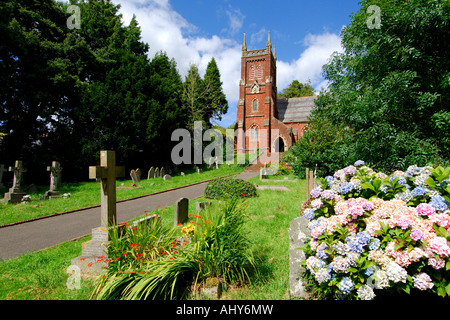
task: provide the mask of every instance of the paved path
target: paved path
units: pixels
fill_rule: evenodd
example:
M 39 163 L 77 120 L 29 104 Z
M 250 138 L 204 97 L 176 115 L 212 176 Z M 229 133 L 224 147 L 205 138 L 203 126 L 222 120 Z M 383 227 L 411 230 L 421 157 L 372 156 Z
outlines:
M 14 258 L 24 253 L 31 252 L 47 248 L 54 245 L 90 234 L 92 229 L 100 225 L 100 207 L 87 209 L 71 213 L 51 217 L 2 228 L 0 228 L 0 259 L 4 260 Z M 152 195 L 133 200 L 117 203 L 117 219 L 120 223 L 126 221 L 143 214 L 145 210 L 151 211 L 157 209 L 159 204 L 162 208 L 173 205 L 180 198 L 185 197 L 191 200 L 202 196 L 204 192 L 207 182 L 166 192 Z M 253 165 L 237 177 L 246 180 L 259 174 Z

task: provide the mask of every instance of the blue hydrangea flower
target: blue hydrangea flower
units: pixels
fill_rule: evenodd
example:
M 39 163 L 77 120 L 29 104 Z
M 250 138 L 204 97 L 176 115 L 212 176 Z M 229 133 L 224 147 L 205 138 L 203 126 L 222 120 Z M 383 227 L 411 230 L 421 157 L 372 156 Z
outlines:
M 372 237 L 371 236 L 367 231 L 361 231 L 363 232 L 359 232 L 356 237 L 357 242 L 359 243 L 363 246 L 367 245 L 370 241 Z
M 354 288 L 354 284 L 352 280 L 348 277 L 346 277 L 342 279 L 338 286 L 339 289 L 343 294 L 348 295 Z
M 411 192 L 414 197 L 424 196 L 427 191 L 426 188 L 422 187 L 419 186 L 419 187 L 414 188 Z
M 344 182 L 341 187 L 340 189 L 340 193 L 342 194 L 346 194 L 349 193 L 353 190 L 353 186 L 352 184 L 348 182 Z
M 309 220 L 315 219 L 313 218 L 315 217 L 314 210 L 312 208 L 308 208 L 306 209 L 305 210 L 303 216 Z
M 369 249 L 372 250 L 378 250 L 380 246 L 380 240 L 377 238 L 373 238 L 371 242 L 369 244 Z
M 365 162 L 362 160 L 357 160 L 354 164 L 355 167 L 357 167 L 365 165 Z
M 310 193 L 310 194 L 312 198 L 316 198 L 320 196 L 322 191 L 321 187 L 316 187 L 318 188 L 314 188 Z
M 433 197 L 432 196 L 430 203 L 436 211 L 445 211 L 448 207 L 448 203 L 442 196 L 438 195 L 437 195 Z
M 333 176 L 326 176 L 325 179 L 326 179 L 328 183 L 328 187 L 330 187 L 334 184 L 335 180 Z
M 348 250 L 352 252 L 359 253 L 363 253 L 364 249 L 363 250 L 363 245 L 360 243 L 356 237 L 347 237 L 346 241 L 347 241 Z
M 367 268 L 365 272 L 365 275 L 369 276 L 369 277 L 374 273 L 375 269 L 373 266 L 371 266 Z
M 325 259 L 329 258 L 329 256 L 324 250 L 327 248 L 329 247 L 327 247 L 322 250 L 318 250 L 316 256 L 321 259 Z

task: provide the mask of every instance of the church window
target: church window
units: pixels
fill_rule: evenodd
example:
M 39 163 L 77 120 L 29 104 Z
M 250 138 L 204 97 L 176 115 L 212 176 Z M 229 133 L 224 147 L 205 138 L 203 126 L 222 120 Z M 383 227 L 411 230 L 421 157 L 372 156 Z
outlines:
M 258 79 L 262 79 L 263 75 L 263 69 L 261 65 L 258 65 L 257 70 L 257 77 Z
M 251 130 L 251 140 L 253 141 L 257 141 L 258 139 L 258 129 L 257 127 L 253 127 L 249 130 Z
M 249 81 L 253 81 L 255 78 L 255 70 L 254 66 L 251 66 L 249 70 Z
M 258 103 L 257 99 L 254 99 L 252 105 L 252 109 L 254 112 L 258 110 Z

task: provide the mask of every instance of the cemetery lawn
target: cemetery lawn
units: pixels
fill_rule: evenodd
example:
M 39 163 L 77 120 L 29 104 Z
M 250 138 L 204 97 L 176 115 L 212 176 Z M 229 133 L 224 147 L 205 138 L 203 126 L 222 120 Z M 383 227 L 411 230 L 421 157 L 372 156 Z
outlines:
M 28 203 L 18 204 L 7 204 L 0 201 L 0 225 L 8 224 L 54 214 L 83 208 L 98 205 L 100 204 L 100 182 L 92 182 L 69 183 L 65 183 L 57 189 L 61 195 L 65 193 L 70 193 L 70 198 L 64 199 L 61 197 L 48 200 L 40 200 L 40 197 L 48 190 L 49 186 L 37 186 L 38 192 L 30 194 L 32 201 Z M 225 165 L 221 165 L 219 169 L 204 169 L 203 173 L 198 174 L 192 170 L 186 170 L 184 177 L 177 174 L 172 176 L 172 180 L 165 181 L 161 178 L 147 180 L 145 176 L 136 187 L 131 187 L 133 180 L 117 180 L 117 200 L 123 200 L 170 189 L 228 175 L 241 173 L 245 168 L 244 166 L 233 165 L 229 166 Z M 7 188 L 0 191 L 7 192 Z
M 271 177 L 269 181 L 260 181 L 258 176 L 248 181 L 260 185 L 285 185 L 291 191 L 258 190 L 258 197 L 245 199 L 247 209 L 246 213 L 248 218 L 244 226 L 248 233 L 252 251 L 257 259 L 257 266 L 260 273 L 259 277 L 252 280 L 252 283 L 239 287 L 228 287 L 224 291 L 221 299 L 234 300 L 276 300 L 289 299 L 289 242 L 288 229 L 291 220 L 299 216 L 301 204 L 305 199 L 305 180 L 300 180 L 296 182 L 273 182 L 281 177 Z M 14 259 L 0 262 L 0 299 L 19 299 L 82 300 L 91 299 L 91 293 L 94 287 L 94 280 L 81 279 L 81 289 L 68 290 L 66 286 L 66 282 L 69 276 L 66 271 L 70 264 L 71 259 L 81 254 L 81 243 L 91 239 L 91 235 L 78 240 L 67 242 L 40 252 L 26 254 Z M 174 206 L 159 209 L 156 213 L 161 215 L 163 223 L 170 227 L 173 223 Z M 204 198 L 199 198 L 189 202 L 189 212 L 195 212 L 195 202 L 200 201 L 211 201 Z M 193 295 L 190 299 L 196 299 Z

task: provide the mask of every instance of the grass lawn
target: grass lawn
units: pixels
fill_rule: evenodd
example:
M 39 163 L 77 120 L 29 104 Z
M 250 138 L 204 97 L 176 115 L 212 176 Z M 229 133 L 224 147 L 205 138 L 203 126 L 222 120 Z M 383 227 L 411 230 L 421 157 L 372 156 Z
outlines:
M 42 186 L 38 187 L 39 192 L 30 194 L 32 199 L 30 203 L 16 204 L 7 204 L 0 201 L 0 225 L 8 224 L 62 212 L 83 208 L 100 204 L 100 182 L 91 181 L 93 182 L 69 183 L 63 184 L 59 189 L 61 195 L 64 193 L 70 193 L 71 197 L 67 199 L 60 198 L 56 198 L 48 200 L 40 200 L 40 197 L 48 190 L 48 186 Z M 117 200 L 121 200 L 128 199 L 165 190 L 195 183 L 219 177 L 242 172 L 245 168 L 241 166 L 233 165 L 221 165 L 219 169 L 205 170 L 201 175 L 193 171 L 185 171 L 186 176 L 174 175 L 171 180 L 164 181 L 163 178 L 149 179 L 142 179 L 136 188 L 131 188 L 132 180 L 117 180 Z M 4 189 L 0 191 L 6 192 L 8 190 Z
M 305 199 L 305 180 L 300 180 L 296 182 L 274 182 L 275 178 L 263 182 L 256 177 L 248 180 L 259 185 L 285 185 L 291 191 L 258 190 L 258 197 L 246 199 L 248 220 L 245 225 L 255 255 L 258 259 L 258 266 L 261 277 L 245 287 L 235 288 L 228 288 L 223 294 L 222 299 L 247 300 L 272 300 L 289 299 L 289 243 L 288 230 L 290 221 L 299 215 L 301 204 Z M 93 280 L 81 280 L 81 289 L 68 290 L 66 286 L 68 275 L 66 271 L 71 259 L 80 255 L 82 243 L 90 239 L 89 236 L 76 241 L 66 242 L 52 248 L 39 252 L 26 254 L 14 259 L 0 262 L 0 299 L 45 299 L 80 300 L 89 299 L 93 286 Z M 174 206 L 160 209 L 158 213 L 162 216 L 163 222 L 169 225 L 173 224 Z M 195 212 L 195 201 L 206 201 L 203 197 L 189 203 L 189 212 Z

